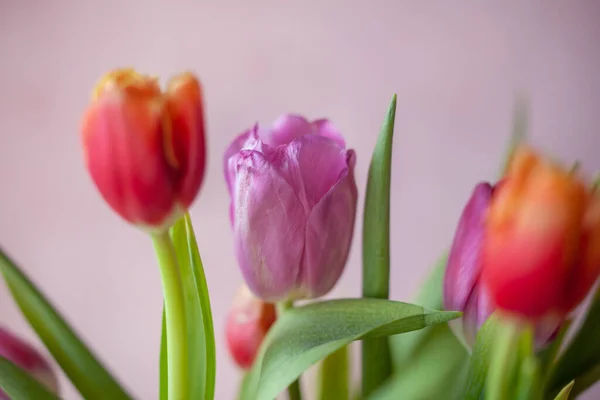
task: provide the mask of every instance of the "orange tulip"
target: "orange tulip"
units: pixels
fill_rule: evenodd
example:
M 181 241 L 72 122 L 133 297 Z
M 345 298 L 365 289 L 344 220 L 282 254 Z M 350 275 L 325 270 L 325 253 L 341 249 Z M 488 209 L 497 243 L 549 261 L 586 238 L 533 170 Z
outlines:
M 577 171 L 570 171 L 551 161 L 542 158 L 530 149 L 523 147 L 517 150 L 510 164 L 505 178 L 494 192 L 488 212 L 482 258 L 483 258 L 482 280 L 496 306 L 528 318 L 540 318 L 550 316 L 563 317 L 583 300 L 600 273 L 600 198 L 577 177 Z
M 194 200 L 202 183 L 206 160 L 201 85 L 191 73 L 181 74 L 169 82 L 166 91 L 162 92 L 155 78 L 142 75 L 133 70 L 116 70 L 104 76 L 94 91 L 92 101 L 84 115 L 82 126 L 82 135 L 86 164 L 93 180 L 103 197 L 114 210 L 130 223 L 161 230 L 171 225 Z

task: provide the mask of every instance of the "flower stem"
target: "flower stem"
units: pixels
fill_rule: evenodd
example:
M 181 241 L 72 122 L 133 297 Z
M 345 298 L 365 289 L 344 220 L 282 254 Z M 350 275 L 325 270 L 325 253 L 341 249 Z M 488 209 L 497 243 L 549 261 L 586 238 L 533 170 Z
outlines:
M 183 287 L 176 255 L 174 247 L 168 232 L 152 234 L 153 242 L 160 267 L 166 317 L 167 348 L 168 384 L 168 400 L 186 400 L 188 396 L 188 341 Z
M 301 400 L 302 398 L 300 384 L 300 378 L 291 383 L 288 388 L 288 392 L 289 400 Z M 278 316 L 280 316 L 288 310 L 293 308 L 293 302 L 289 301 L 283 301 L 276 304 L 277 312 Z

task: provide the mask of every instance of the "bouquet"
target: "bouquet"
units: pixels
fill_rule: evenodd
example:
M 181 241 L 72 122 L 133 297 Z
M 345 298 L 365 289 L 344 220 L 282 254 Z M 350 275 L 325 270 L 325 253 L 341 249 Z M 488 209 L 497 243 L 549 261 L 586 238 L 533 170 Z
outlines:
M 525 102 L 517 102 L 511 137 L 500 175 L 491 182 L 477 182 L 456 224 L 456 232 L 416 299 L 412 303 L 390 300 L 390 182 L 396 99 L 394 95 L 386 113 L 370 163 L 367 188 L 357 188 L 354 173 L 355 161 L 365 155 L 348 148 L 341 132 L 327 119 L 310 121 L 298 115 L 284 114 L 270 126 L 254 125 L 234 139 L 223 156 L 224 181 L 230 196 L 230 221 L 235 255 L 245 283 L 232 303 L 225 328 L 228 352 L 240 368 L 238 400 L 270 400 L 281 396 L 326 400 L 449 399 L 533 400 L 574 399 L 600 379 L 600 291 L 594 288 L 600 272 L 600 210 L 599 181 L 586 180 L 579 165 L 566 166 L 528 145 Z M 101 79 L 83 116 L 81 133 L 85 165 L 101 196 L 114 211 L 153 242 L 163 289 L 164 302 L 157 396 L 162 400 L 215 399 L 216 352 L 208 282 L 199 250 L 210 243 L 197 243 L 189 210 L 202 185 L 207 157 L 202 87 L 193 73 L 178 74 L 163 91 L 155 78 L 125 69 L 112 71 Z M 0 271 L 18 307 L 52 357 L 84 399 L 134 399 L 4 249 L 0 253 Z M 0 331 L 0 398 L 19 400 L 52 400 L 61 396 L 55 372 L 35 348 L 2 327 Z M 353 239 L 359 191 L 365 193 L 362 233 L 362 294 L 354 298 L 322 300 L 343 273 Z M 360 381 L 351 379 L 349 370 L 355 355 L 353 341 L 360 344 Z M 306 379 L 302 374 L 317 364 L 317 381 Z

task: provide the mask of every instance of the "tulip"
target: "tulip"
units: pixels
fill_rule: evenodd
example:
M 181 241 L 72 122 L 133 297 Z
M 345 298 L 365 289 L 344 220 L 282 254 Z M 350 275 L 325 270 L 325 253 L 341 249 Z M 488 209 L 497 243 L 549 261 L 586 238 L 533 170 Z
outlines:
M 226 329 L 226 335 L 227 343 L 230 354 L 238 366 L 243 369 L 249 369 L 252 365 L 265 336 L 276 319 L 276 310 L 273 304 L 267 303 L 256 297 L 250 292 L 246 286 L 242 286 L 235 298 L 231 309 L 227 318 Z
M 160 231 L 171 225 L 192 203 L 202 184 L 206 162 L 202 94 L 199 82 L 191 73 L 184 73 L 171 80 L 163 93 L 159 87 L 157 79 L 142 75 L 132 70 L 116 70 L 105 75 L 95 89 L 92 100 L 84 115 L 82 126 L 82 138 L 86 164 L 93 181 L 106 202 L 123 218 L 130 223 Z
M 52 393 L 58 394 L 58 381 L 48 362 L 35 350 L 29 345 L 5 329 L 0 327 L 0 355 L 13 363 L 23 369 L 45 386 Z M 0 400 L 9 400 L 7 394 L 0 390 Z
M 514 314 L 530 319 L 538 319 L 552 316 L 563 317 L 580 304 L 594 284 L 600 272 L 600 200 L 595 192 L 577 176 L 577 171 L 566 169 L 552 161 L 544 159 L 528 148 L 520 148 L 511 161 L 504 181 L 492 198 L 487 217 L 485 239 L 481 257 L 483 262 L 482 279 L 495 305 Z
M 446 310 L 455 310 L 463 312 L 462 329 L 456 329 L 456 323 L 451 325 L 460 336 L 464 337 L 467 345 L 473 345 L 477 331 L 494 311 L 488 295 L 480 281 L 482 265 L 481 260 L 481 251 L 484 239 L 485 223 L 485 217 L 494 189 L 489 183 L 479 183 L 475 188 L 461 215 L 449 256 L 444 281 L 444 305 Z
M 269 129 L 261 128 L 257 125 L 236 138 L 225 153 L 225 175 L 231 199 L 230 217 L 233 225 L 235 253 L 247 285 L 254 294 L 269 302 L 288 301 L 322 296 L 332 289 L 342 273 L 347 259 L 352 239 L 356 212 L 357 190 L 354 176 L 355 152 L 346 148 L 345 141 L 338 130 L 327 120 L 308 121 L 297 115 L 282 115 Z
M 486 217 L 493 197 L 503 183 L 492 186 L 485 181 L 477 184 L 461 215 L 449 256 L 444 281 L 444 307 L 448 310 L 455 310 L 463 312 L 462 320 L 451 321 L 450 325 L 453 330 L 465 343 L 469 347 L 474 345 L 477 332 L 496 309 L 495 305 L 481 279 L 483 266 L 482 254 L 485 241 Z M 553 337 L 560 325 L 561 320 L 550 314 L 545 318 L 538 320 L 535 325 L 536 344 L 539 349 Z

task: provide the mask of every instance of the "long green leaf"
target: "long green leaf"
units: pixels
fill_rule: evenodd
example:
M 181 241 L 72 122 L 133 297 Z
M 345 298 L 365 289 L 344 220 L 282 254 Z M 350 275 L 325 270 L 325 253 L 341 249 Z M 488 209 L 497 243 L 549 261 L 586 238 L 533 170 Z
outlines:
M 14 400 L 58 400 L 59 398 L 51 392 L 34 378 L 25 371 L 0 355 L 0 388 Z
M 491 351 L 495 335 L 498 328 L 498 322 L 496 317 L 492 316 L 485 322 L 477 334 L 476 341 L 471 356 L 469 364 L 469 370 L 465 387 L 465 391 L 464 400 L 479 400 L 483 395 L 491 357 Z
M 292 309 L 283 314 L 272 327 L 264 340 L 251 372 L 251 377 L 243 397 L 244 400 L 272 400 L 312 365 L 355 340 L 386 334 L 396 334 L 421 329 L 427 326 L 445 322 L 458 317 L 461 313 L 432 311 L 419 306 L 380 299 L 341 299 L 315 303 Z
M 103 400 L 108 398 L 116 400 L 129 399 L 131 398 L 92 353 L 65 320 L 19 268 L 4 252 L 0 249 L 0 269 L 14 299 L 29 323 L 62 369 L 83 397 L 90 400 Z
M 392 144 L 395 120 L 396 104 L 396 95 L 394 95 L 389 106 L 372 157 L 368 177 L 364 210 L 363 233 L 363 297 L 387 299 L 389 295 L 390 257 L 390 188 L 391 178 Z M 388 337 L 363 340 L 362 346 L 362 392 L 365 397 L 378 387 L 391 375 L 392 365 Z
M 186 316 L 190 357 L 189 373 L 191 377 L 190 398 L 212 400 L 214 396 L 216 365 L 216 354 L 213 323 L 208 288 L 203 267 L 190 217 L 188 213 L 170 229 L 179 264 L 181 277 L 184 289 Z M 166 353 L 166 347 L 160 352 Z M 163 336 L 167 334 L 163 328 Z
M 556 394 L 571 381 L 575 380 L 576 384 L 573 394 L 578 394 L 580 390 L 587 389 L 579 385 L 580 377 L 586 377 L 585 381 L 590 385 L 600 379 L 600 340 L 598 340 L 600 329 L 600 288 L 598 288 L 584 321 L 579 330 L 573 338 L 551 371 L 546 393 L 551 397 Z M 594 371 L 598 371 L 595 375 L 590 373 Z

